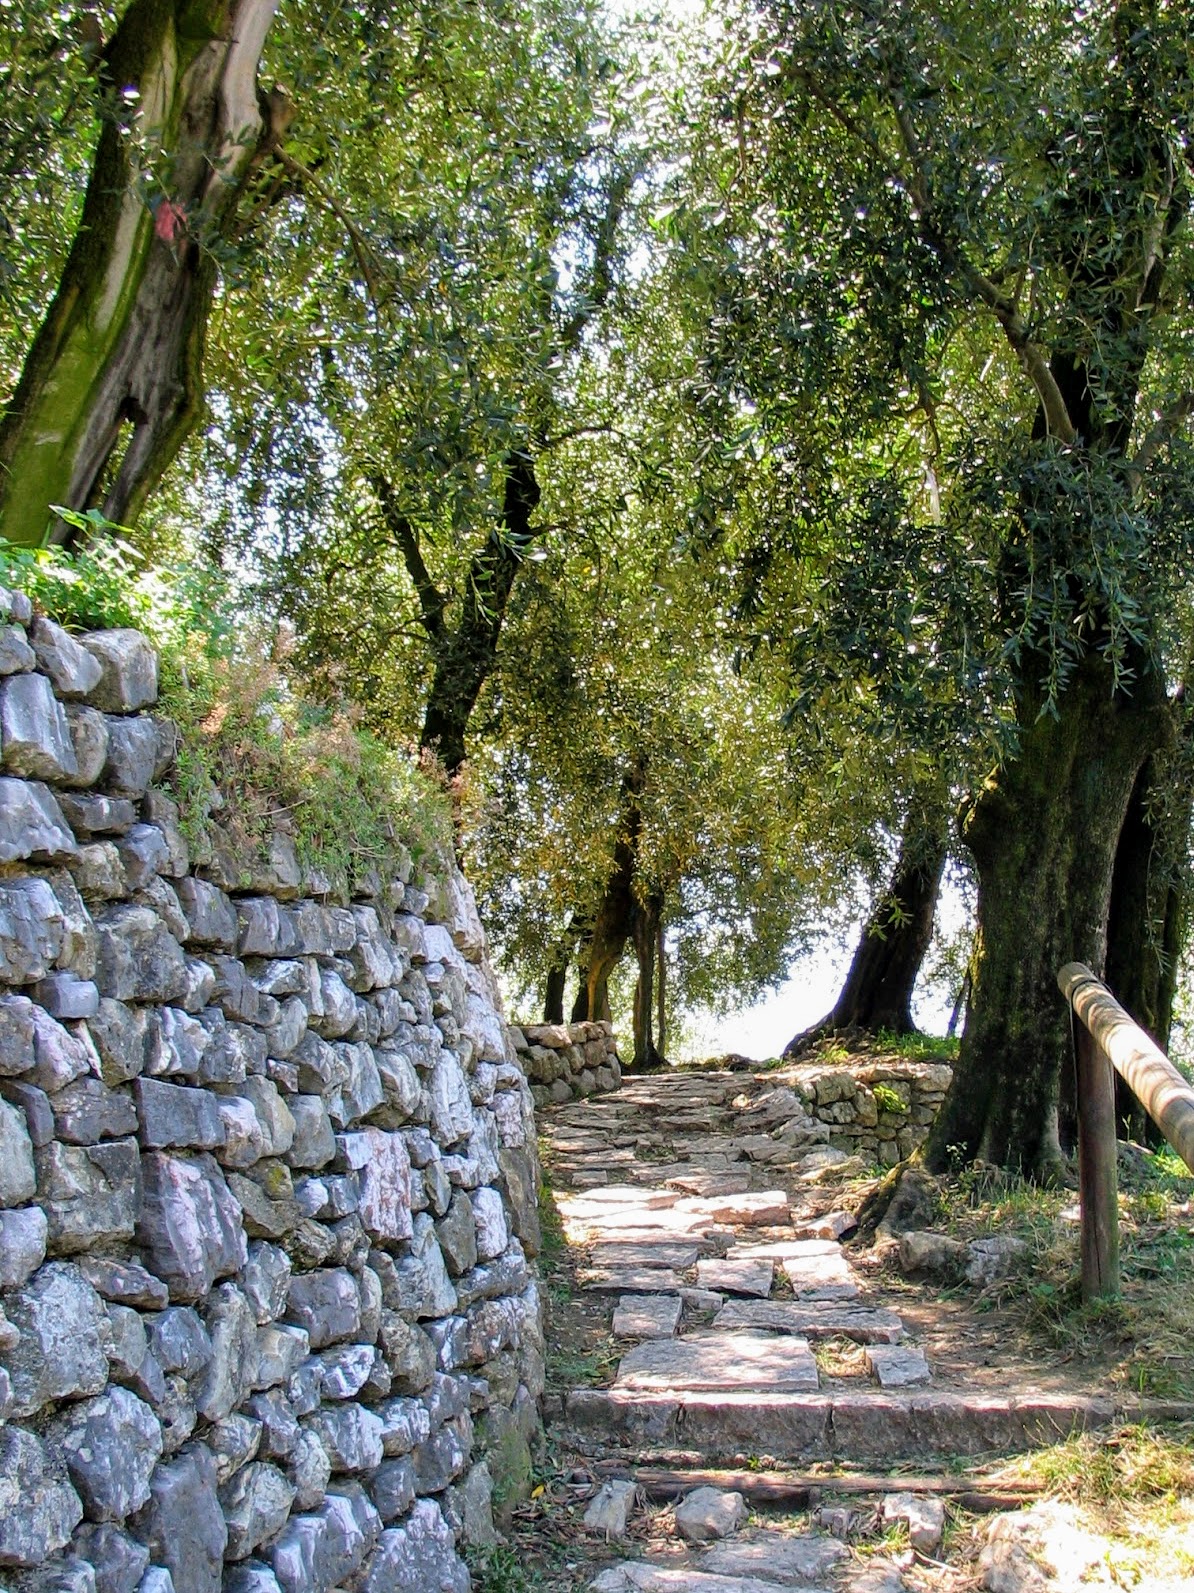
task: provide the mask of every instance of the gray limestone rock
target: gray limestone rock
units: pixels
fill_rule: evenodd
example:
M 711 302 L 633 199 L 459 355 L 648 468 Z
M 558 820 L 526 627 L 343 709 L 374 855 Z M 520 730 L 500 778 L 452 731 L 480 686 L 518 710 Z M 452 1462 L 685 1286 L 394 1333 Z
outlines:
M 468 1195 L 462 1191 L 456 1191 L 452 1197 L 447 1212 L 435 1225 L 438 1242 L 450 1275 L 456 1278 L 469 1271 L 476 1265 L 478 1257 L 476 1226 L 472 1204 Z
M 899 1260 L 901 1269 L 906 1273 L 925 1273 L 953 1280 L 959 1277 L 965 1270 L 970 1256 L 967 1247 L 963 1242 L 939 1233 L 921 1230 L 903 1232 L 899 1242 Z
M 27 997 L 20 995 L 8 995 L 0 999 L 0 1077 L 14 1077 L 22 1075 L 32 1068 L 34 1060 L 34 1005 Z M 0 935 L 3 934 L 2 918 L 4 909 L 0 898 Z
M 424 1212 L 413 1217 L 413 1235 L 410 1245 L 410 1254 L 395 1264 L 391 1275 L 396 1296 L 386 1304 L 416 1318 L 434 1318 L 452 1314 L 456 1308 L 457 1296 L 447 1272 L 436 1236 L 433 1220 Z M 387 1276 L 379 1272 L 385 1289 Z
M 0 1291 L 21 1287 L 45 1259 L 48 1228 L 44 1212 L 37 1207 L 0 1212 Z
M 287 1461 L 292 1457 L 301 1431 L 291 1404 L 278 1387 L 254 1395 L 247 1403 L 246 1410 L 261 1427 L 259 1454 L 262 1459 Z
M 991 1237 L 970 1241 L 967 1247 L 968 1257 L 965 1266 L 965 1273 L 968 1283 L 980 1288 L 1007 1276 L 1021 1267 L 1028 1252 L 1027 1242 L 1011 1235 L 995 1235 Z
M 286 1523 L 296 1490 L 283 1473 L 274 1466 L 264 1462 L 253 1462 L 237 1472 L 220 1491 L 220 1499 L 228 1529 L 227 1558 L 234 1561 L 246 1558 L 280 1532 Z
M 205 1090 L 175 1085 L 151 1078 L 141 1077 L 134 1082 L 134 1094 L 140 1126 L 140 1141 L 150 1151 L 167 1148 L 210 1149 L 224 1144 L 225 1132 L 217 1098 Z
M 209 1021 L 207 1013 L 197 1017 L 172 1006 L 162 1006 L 154 1015 L 148 1038 L 144 1069 L 152 1077 L 172 1076 L 199 1077 L 205 1055 L 215 1036 L 223 1030 L 223 1020 Z
M 33 669 L 37 661 L 34 651 L 29 645 L 23 628 L 19 625 L 7 624 L 0 625 L 0 675 L 6 675 Z
M 9 863 L 26 859 L 55 862 L 73 857 L 77 850 L 77 844 L 55 796 L 44 783 L 0 776 L 0 863 Z
M 450 1052 L 443 1052 L 432 1069 L 429 1085 L 432 1134 L 442 1146 L 451 1146 L 470 1136 L 474 1128 L 472 1105 L 465 1076 L 456 1059 Z
M 337 1406 L 323 1406 L 305 1421 L 304 1426 L 317 1435 L 329 1457 L 333 1473 L 362 1473 L 372 1471 L 381 1463 L 384 1455 L 382 1438 L 383 1422 L 375 1413 L 356 1403 L 345 1403 Z
M 321 1507 L 312 1514 L 291 1517 L 273 1552 L 274 1572 L 285 1593 L 327 1593 L 337 1585 L 352 1583 L 377 1539 L 382 1525 L 375 1509 L 361 1488 L 344 1483 L 334 1492 L 328 1493 Z
M 470 1582 L 468 1569 L 456 1552 L 454 1538 L 437 1504 L 432 1500 L 417 1500 L 405 1522 L 382 1533 L 362 1586 L 362 1593 L 424 1593 L 431 1588 L 440 1593 L 468 1593 Z
M 338 1268 L 293 1275 L 289 1285 L 287 1311 L 288 1319 L 308 1331 L 311 1349 L 319 1349 L 336 1342 L 354 1338 L 359 1333 L 361 1302 L 357 1283 L 349 1271 Z
M 281 1593 L 280 1585 L 272 1571 L 265 1566 L 258 1563 L 247 1563 L 229 1569 L 225 1574 L 223 1587 L 225 1593 Z
M 174 1581 L 171 1573 L 167 1568 L 158 1566 L 150 1566 L 145 1573 L 139 1586 L 138 1593 L 176 1593 Z
M 727 1537 L 745 1522 L 748 1512 L 742 1493 L 725 1491 L 712 1487 L 699 1487 L 686 1494 L 675 1510 L 675 1523 L 679 1535 L 689 1543 L 704 1543 Z
M 284 1153 L 291 1167 L 317 1169 L 332 1161 L 336 1153 L 336 1143 L 330 1119 L 319 1094 L 297 1094 L 289 1097 L 287 1105 L 295 1124 L 293 1141 L 289 1151 Z
M 408 1397 L 385 1400 L 377 1407 L 376 1413 L 383 1422 L 382 1436 L 383 1450 L 387 1457 L 394 1457 L 408 1454 L 427 1440 L 431 1432 L 431 1418 L 426 1403 L 422 1400 Z
M 246 1078 L 238 1087 L 237 1094 L 250 1102 L 261 1126 L 263 1137 L 263 1154 L 270 1156 L 285 1156 L 292 1150 L 297 1127 L 294 1115 L 275 1084 L 267 1078 L 255 1075 Z
M 5 770 L 19 776 L 58 781 L 75 777 L 78 767 L 65 712 L 55 697 L 49 680 L 41 674 L 29 673 L 7 677 L 0 685 L 0 749 Z
M 47 1218 L 50 1250 L 56 1254 L 70 1254 L 132 1239 L 141 1199 L 140 1160 L 135 1140 L 124 1139 L 78 1148 L 54 1140 L 35 1152 L 39 1202 Z
M 89 1022 L 89 1029 L 99 1055 L 103 1082 L 112 1087 L 137 1077 L 146 1066 L 149 1037 L 149 1014 L 142 1008 L 129 1006 L 109 998 L 101 998 L 96 1015 Z
M 295 1504 L 301 1511 L 316 1509 L 324 1499 L 331 1476 L 331 1463 L 323 1444 L 314 1432 L 300 1429 L 292 1447 L 287 1472 L 295 1490 Z
M 206 1154 L 187 1160 L 161 1152 L 150 1152 L 142 1157 L 144 1189 L 137 1232 L 151 1270 L 168 1285 L 173 1300 L 195 1300 L 207 1295 L 216 1279 L 240 1271 L 248 1256 L 241 1210 L 215 1161 Z
M 16 1206 L 32 1198 L 37 1187 L 33 1156 L 33 1147 L 27 1131 L 24 1113 L 0 1098 L 0 1208 Z
M 178 897 L 189 926 L 188 940 L 202 946 L 209 946 L 222 951 L 231 952 L 235 950 L 238 934 L 236 911 L 231 899 L 216 886 L 195 877 L 186 877 L 179 880 L 177 887 Z
M 141 633 L 126 628 L 89 633 L 82 640 L 83 645 L 100 666 L 100 679 L 89 689 L 88 700 L 106 712 L 121 714 L 132 713 L 156 702 L 158 689 L 158 665 L 156 652 Z
M 60 626 L 45 617 L 36 617 L 28 634 L 38 667 L 49 677 L 56 692 L 64 698 L 84 697 L 99 684 L 102 674 L 101 664 L 84 646 Z
M 149 1562 L 149 1551 L 112 1522 L 85 1523 L 77 1530 L 71 1546 L 84 1562 L 94 1568 L 96 1593 L 136 1593 Z
M 188 976 L 182 948 L 155 912 L 147 907 L 129 905 L 109 909 L 96 922 L 98 936 L 96 982 L 102 995 L 118 1000 L 169 1003 L 178 1000 L 187 990 Z
M 765 1579 L 773 1578 L 785 1586 L 823 1585 L 832 1581 L 837 1567 L 851 1558 L 846 1546 L 834 1537 L 823 1533 L 789 1535 L 767 1530 L 748 1530 L 705 1551 L 700 1560 L 702 1570 L 720 1576 Z M 850 1593 L 862 1593 L 861 1586 L 851 1577 Z
M 384 1460 L 369 1483 L 371 1497 L 383 1522 L 393 1521 L 402 1516 L 414 1501 L 416 1488 L 413 1463 L 408 1456 L 397 1459 Z
M 431 1385 L 436 1365 L 435 1347 L 425 1332 L 392 1310 L 383 1310 L 380 1319 L 379 1344 L 392 1380 L 392 1385 L 396 1393 L 418 1394 Z
M 149 1479 L 162 1453 L 161 1425 L 149 1406 L 125 1388 L 115 1387 L 99 1397 L 78 1403 L 52 1422 L 47 1430 L 48 1440 L 62 1453 L 72 1480 L 91 1519 L 121 1522 L 149 1500 Z
M 260 1121 L 251 1101 L 243 1096 L 224 1096 L 218 1098 L 217 1105 L 222 1134 L 218 1158 L 222 1165 L 229 1168 L 249 1168 L 260 1160 L 266 1151 L 266 1138 Z
M 35 1085 L 13 1080 L 5 1080 L 0 1087 L 0 1091 L 11 1104 L 20 1108 L 24 1115 L 26 1129 L 35 1151 L 47 1146 L 54 1140 L 54 1117 L 50 1097 L 46 1092 Z
M 101 777 L 109 795 L 118 798 L 141 800 L 152 783 L 158 759 L 158 734 L 154 722 L 148 717 L 124 718 L 108 716 L 105 720 L 107 735 L 106 755 Z
M 0 1427 L 0 1567 L 35 1567 L 67 1544 L 83 1516 L 82 1505 L 63 1468 L 35 1435 L 16 1426 Z
M 139 891 L 144 888 L 152 878 L 170 867 L 170 848 L 162 828 L 152 824 L 136 823 L 116 844 L 131 890 Z
M 341 1136 L 337 1147 L 349 1166 L 360 1171 L 360 1215 L 366 1231 L 375 1239 L 390 1240 L 410 1238 L 413 1232 L 410 1191 L 410 1162 L 404 1138 L 400 1133 L 369 1128 Z
M 370 1380 L 377 1352 L 371 1344 L 340 1345 L 315 1356 L 318 1371 L 320 1389 L 323 1399 L 338 1401 L 355 1398 Z
M 282 1248 L 268 1242 L 256 1241 L 249 1246 L 247 1262 L 238 1280 L 259 1326 L 280 1318 L 286 1308 L 291 1272 L 290 1258 Z
M 139 1308 L 143 1310 L 160 1310 L 168 1305 L 168 1292 L 163 1284 L 136 1262 L 120 1262 L 96 1256 L 82 1256 L 77 1263 L 81 1272 L 105 1300 Z
M 59 1023 L 40 1007 L 34 1007 L 32 1013 L 34 1033 L 34 1066 L 26 1075 L 29 1082 L 51 1092 L 61 1090 L 75 1079 L 98 1069 L 92 1067 L 93 1060 L 98 1062 L 89 1033 L 83 1026 L 71 1030 Z
M 75 776 L 64 783 L 74 788 L 84 790 L 92 786 L 100 779 L 108 760 L 110 741 L 109 723 L 103 714 L 96 709 L 72 702 L 65 705 L 65 713 L 77 767 Z M 102 800 L 125 803 L 127 798 L 101 799 Z
M 217 1492 L 216 1464 L 209 1450 L 202 1443 L 189 1446 L 174 1460 L 160 1463 L 150 1479 L 151 1500 L 136 1522 L 138 1535 L 144 1539 L 155 1561 L 169 1570 L 177 1593 L 220 1593 L 224 1555 L 228 1533 Z
M 111 1328 L 102 1300 L 75 1266 L 54 1261 L 42 1267 L 24 1288 L 6 1298 L 6 1311 L 20 1337 L 7 1362 L 12 1381 L 13 1413 L 17 1418 L 34 1413 L 54 1400 L 99 1394 L 108 1378 L 107 1352 L 111 1343 Z
M 443 1491 L 467 1466 L 473 1435 L 471 1415 L 465 1412 L 444 1423 L 413 1451 L 412 1458 L 416 1476 L 417 1491 L 421 1494 L 435 1494 Z
M 538 1256 L 541 1246 L 541 1235 L 538 1212 L 538 1164 L 532 1150 L 526 1147 L 518 1148 L 503 1148 L 499 1154 L 500 1175 L 499 1186 L 505 1198 L 507 1216 L 514 1234 L 521 1242 L 528 1256 Z
M 945 1518 L 944 1502 L 937 1498 L 909 1493 L 888 1494 L 883 1503 L 883 1520 L 888 1521 L 904 1521 L 908 1527 L 909 1539 L 913 1548 L 926 1555 L 935 1555 L 943 1537 Z
M 0 978 L 9 983 L 23 984 L 45 977 L 61 954 L 65 931 L 64 914 L 48 882 L 39 878 L 18 878 L 0 882 Z M 27 1012 L 15 1004 L 28 998 L 10 996 L 5 1006 L 11 1011 Z M 3 823 L 4 782 L 0 781 L 0 827 Z
M 51 1097 L 57 1136 L 68 1143 L 76 1145 L 92 1145 L 104 1139 L 124 1137 L 135 1133 L 137 1128 L 137 1111 L 128 1094 L 111 1090 L 99 1079 L 87 1074 L 76 1079 Z
M 210 1421 L 218 1421 L 227 1416 L 245 1400 L 254 1387 L 257 1374 L 256 1356 L 257 1330 L 254 1313 L 245 1296 L 233 1284 L 225 1283 L 218 1287 L 205 1312 L 205 1323 L 211 1345 L 211 1358 L 202 1376 L 193 1386 L 196 1407 L 200 1415 Z
M 73 830 L 82 836 L 101 834 L 124 834 L 136 820 L 137 809 L 131 800 L 85 791 L 66 791 L 59 794 L 58 799 L 62 813 Z M 74 734 L 74 710 L 68 707 L 68 717 L 72 722 L 72 734 Z M 106 738 L 106 723 L 97 715 L 104 730 Z M 76 735 L 76 754 L 79 755 L 78 739 Z
M 638 1490 L 634 1481 L 613 1479 L 605 1482 L 587 1507 L 583 1520 L 586 1529 L 607 1539 L 623 1539 L 626 1535 Z
M 259 1389 L 270 1389 L 289 1380 L 307 1357 L 310 1345 L 307 1331 L 296 1326 L 268 1324 L 258 1328 L 257 1338 L 255 1387 Z
M 148 1351 L 148 1337 L 142 1316 L 134 1308 L 109 1303 L 107 1309 L 111 1330 L 111 1344 L 108 1354 L 110 1376 L 113 1381 L 126 1384 L 137 1380 Z
M 100 999 L 98 989 L 92 980 L 78 978 L 72 971 L 60 970 L 37 982 L 33 988 L 33 997 L 55 1018 L 64 1022 L 91 1018 L 97 1013 Z
M 197 1312 L 191 1307 L 171 1306 L 153 1320 L 150 1331 L 152 1349 L 164 1371 L 169 1373 L 178 1372 L 188 1379 L 194 1379 L 204 1370 L 210 1361 L 212 1353 L 210 1338 Z

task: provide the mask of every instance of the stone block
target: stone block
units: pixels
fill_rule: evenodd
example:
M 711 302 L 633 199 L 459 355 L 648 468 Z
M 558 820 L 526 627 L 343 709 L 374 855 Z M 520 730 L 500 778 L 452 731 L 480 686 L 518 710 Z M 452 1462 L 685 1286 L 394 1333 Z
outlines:
M 73 1147 L 54 1140 L 35 1151 L 39 1201 L 48 1222 L 49 1248 L 55 1254 L 68 1255 L 106 1244 L 126 1242 L 132 1238 L 140 1204 L 140 1159 L 135 1141 L 127 1138 L 86 1147 Z
M 66 821 L 76 833 L 84 836 L 99 834 L 123 834 L 136 822 L 137 810 L 132 800 L 113 797 L 94 792 L 65 791 L 58 794 L 58 802 Z
M 142 633 L 125 628 L 90 633 L 82 638 L 82 644 L 100 666 L 100 678 L 89 690 L 88 699 L 93 705 L 113 714 L 127 714 L 155 704 L 158 692 L 158 664 L 156 652 Z
M 224 1144 L 225 1132 L 217 1097 L 204 1090 L 169 1084 L 156 1079 L 141 1077 L 134 1082 L 134 1092 L 142 1145 L 149 1150 L 172 1148 L 211 1149 Z
M 63 782 L 68 786 L 82 791 L 94 785 L 101 777 L 108 761 L 110 746 L 109 722 L 99 710 L 71 701 L 65 705 L 65 714 L 76 762 L 76 774 Z M 118 799 L 128 806 L 128 798 Z M 64 806 L 69 822 L 73 821 Z M 67 800 L 67 792 L 59 800 Z
M 312 1514 L 291 1517 L 273 1550 L 274 1572 L 285 1593 L 329 1593 L 335 1586 L 352 1584 L 381 1533 L 381 1520 L 362 1488 L 343 1483 L 336 1491 L 328 1493 L 321 1507 Z
M 87 1565 L 94 1568 L 96 1593 L 138 1593 L 139 1586 L 149 1564 L 149 1552 L 126 1532 L 111 1522 L 83 1523 L 75 1535 L 71 1546 Z
M 173 1300 L 195 1300 L 207 1295 L 216 1279 L 240 1271 L 248 1256 L 240 1208 L 215 1161 L 207 1154 L 189 1160 L 153 1151 L 142 1158 L 144 1186 L 141 1215 L 137 1230 L 150 1269 L 168 1285 Z
M 435 1588 L 440 1593 L 468 1593 L 470 1582 L 468 1569 L 456 1552 L 454 1537 L 435 1500 L 420 1499 L 415 1504 L 405 1522 L 382 1533 L 362 1585 L 362 1593 L 423 1593 L 424 1589 Z
M 0 1427 L 0 1567 L 38 1567 L 51 1555 L 66 1546 L 83 1515 L 82 1503 L 67 1477 L 65 1468 L 33 1433 L 14 1426 Z
M 144 1009 L 101 997 L 97 1013 L 89 1022 L 88 1026 L 100 1059 L 100 1072 L 104 1083 L 112 1087 L 137 1077 L 145 1068 L 149 1054 L 150 1032 L 149 1014 Z
M 0 1209 L 19 1205 L 31 1199 L 36 1191 L 37 1183 L 33 1157 L 33 1148 L 26 1126 L 24 1113 L 0 1098 Z
M 245 1559 L 264 1543 L 275 1537 L 285 1525 L 295 1496 L 295 1487 L 278 1468 L 265 1462 L 256 1462 L 244 1466 L 219 1492 L 228 1531 L 226 1557 L 233 1561 Z
M 0 626 L 0 676 L 26 671 L 35 667 L 37 661 L 35 653 L 27 641 L 24 629 L 19 625 L 6 623 Z
M 102 676 L 102 665 L 82 644 L 56 623 L 44 617 L 36 617 L 28 636 L 38 666 L 51 679 L 55 691 L 64 698 L 84 697 L 98 686 Z
M 289 1097 L 287 1105 L 295 1124 L 294 1137 L 290 1150 L 282 1153 L 293 1168 L 315 1169 L 325 1166 L 335 1158 L 336 1143 L 330 1119 L 319 1094 L 298 1094 Z
M 359 1288 L 351 1273 L 341 1267 L 293 1275 L 290 1281 L 286 1314 L 289 1320 L 307 1331 L 312 1349 L 320 1349 L 327 1345 L 356 1337 L 360 1328 L 361 1305 Z
M 150 1407 L 127 1389 L 117 1387 L 94 1399 L 82 1401 L 51 1421 L 46 1433 L 51 1444 L 60 1451 L 90 1519 L 120 1522 L 143 1506 L 150 1498 L 149 1479 L 162 1453 L 161 1425 Z
M 52 1096 L 52 1105 L 56 1134 L 61 1140 L 74 1145 L 93 1145 L 102 1140 L 124 1137 L 135 1133 L 137 1128 L 137 1112 L 132 1099 L 127 1093 L 112 1090 L 91 1074 L 77 1078 Z
M 76 855 L 77 844 L 54 795 L 44 783 L 0 776 L 0 864 L 28 860 L 40 862 L 64 861 Z
M 50 885 L 40 877 L 0 881 L 0 980 L 15 984 L 24 984 L 46 977 L 62 953 L 65 931 L 64 915 Z M 0 813 L 4 794 L 0 789 Z
M 160 1463 L 150 1479 L 151 1500 L 135 1524 L 155 1561 L 169 1570 L 177 1593 L 220 1593 L 224 1556 L 229 1536 L 217 1492 L 217 1475 L 214 1457 L 204 1444 L 191 1444 L 174 1460 Z
M 257 1326 L 254 1313 L 245 1295 L 232 1284 L 225 1283 L 217 1289 L 205 1309 L 204 1318 L 212 1355 L 199 1378 L 192 1382 L 197 1412 L 209 1421 L 221 1421 L 248 1398 L 257 1383 Z
M 137 801 L 144 797 L 153 781 L 158 761 L 159 749 L 158 731 L 152 719 L 146 717 L 124 718 L 105 717 L 107 737 L 106 754 L 101 774 L 107 795 Z
M 60 971 L 52 974 L 34 984 L 32 993 L 37 1002 L 59 1021 L 74 1021 L 92 1018 L 98 1012 L 100 996 L 94 981 L 79 978 L 70 971 Z
M 41 674 L 28 673 L 7 677 L 0 685 L 0 753 L 5 771 L 22 777 L 55 781 L 71 779 L 77 772 L 78 766 L 65 712 L 55 697 L 49 680 Z
M 410 1238 L 414 1230 L 411 1209 L 410 1161 L 405 1141 L 401 1133 L 372 1128 L 340 1136 L 338 1147 L 349 1167 L 358 1171 L 360 1182 L 360 1215 L 366 1231 L 373 1239 L 396 1240 Z
M 0 1212 L 0 1290 L 20 1288 L 45 1259 L 48 1229 L 45 1214 L 37 1207 Z
M 111 1327 L 102 1300 L 76 1267 L 56 1262 L 43 1266 L 24 1287 L 8 1297 L 5 1303 L 7 1315 L 21 1337 L 6 1359 L 12 1383 L 12 1413 L 18 1418 L 33 1414 L 57 1399 L 84 1397 L 100 1393 L 107 1382 Z
M 188 989 L 188 976 L 182 948 L 156 913 L 147 907 L 129 905 L 108 909 L 96 922 L 98 940 L 96 981 L 102 995 L 117 1000 L 168 1003 L 178 1000 Z

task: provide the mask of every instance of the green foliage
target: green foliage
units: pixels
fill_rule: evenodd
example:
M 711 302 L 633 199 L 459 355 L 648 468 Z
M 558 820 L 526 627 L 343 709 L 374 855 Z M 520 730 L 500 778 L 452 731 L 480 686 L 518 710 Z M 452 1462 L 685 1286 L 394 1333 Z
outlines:
M 907 1114 L 910 1108 L 896 1089 L 881 1082 L 872 1086 L 872 1091 L 877 1105 L 880 1111 L 897 1114 Z
M 75 631 L 130 626 L 145 633 L 160 652 L 160 707 L 181 729 L 181 747 L 172 778 L 184 831 L 195 848 L 210 846 L 215 825 L 249 858 L 265 853 L 276 830 L 292 836 L 301 863 L 326 875 L 341 892 L 371 868 L 392 873 L 410 852 L 416 860 L 451 848 L 450 813 L 445 795 L 409 754 L 360 728 L 349 709 L 309 704 L 293 687 L 282 649 L 246 625 L 215 573 L 194 564 L 156 570 L 118 535 L 106 533 L 72 553 L 56 547 L 31 550 L 0 546 L 0 583 L 25 591 L 43 613 Z M 84 517 L 89 531 L 119 532 L 93 517 Z

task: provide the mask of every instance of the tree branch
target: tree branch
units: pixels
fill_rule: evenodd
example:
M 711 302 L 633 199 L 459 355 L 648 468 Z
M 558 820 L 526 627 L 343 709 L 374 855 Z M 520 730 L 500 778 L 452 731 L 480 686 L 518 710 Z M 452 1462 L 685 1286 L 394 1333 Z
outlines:
M 1142 488 L 1145 475 L 1155 456 L 1173 437 L 1194 412 L 1194 392 L 1185 392 L 1164 411 L 1159 419 L 1142 441 L 1136 453 L 1126 467 L 1133 497 L 1137 496 Z
M 400 509 L 390 482 L 378 472 L 367 477 L 381 507 L 387 526 L 399 548 L 408 573 L 415 588 L 422 625 L 432 641 L 438 642 L 445 634 L 444 614 L 446 599 L 432 580 L 422 555 L 417 536 L 409 519 Z
M 279 146 L 275 146 L 272 153 L 287 172 L 312 188 L 344 228 L 348 236 L 354 257 L 365 283 L 369 298 L 375 310 L 380 308 L 381 298 L 372 258 L 372 249 L 367 239 L 315 173 Z

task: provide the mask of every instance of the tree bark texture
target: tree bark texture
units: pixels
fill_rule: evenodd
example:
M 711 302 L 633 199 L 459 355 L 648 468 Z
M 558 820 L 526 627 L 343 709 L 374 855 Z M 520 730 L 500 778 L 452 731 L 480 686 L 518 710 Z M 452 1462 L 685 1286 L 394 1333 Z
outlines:
M 20 381 L 0 424 L 0 528 L 8 539 L 27 546 L 40 545 L 50 525 L 52 503 L 80 511 L 96 507 L 116 522 L 134 519 L 201 413 L 203 349 L 216 269 L 213 246 L 228 229 L 242 181 L 270 138 L 256 90 L 258 63 L 278 0 L 133 0 L 104 55 L 104 84 L 116 98 L 136 90 L 136 116 L 108 115 L 99 138 L 81 220 L 55 297 L 27 356 Z
M 1142 669 L 1133 697 L 1112 689 L 1111 667 L 1091 653 L 1079 663 L 1054 716 L 1037 714 L 1036 694 L 1022 705 L 1020 752 L 987 781 L 964 820 L 963 836 L 973 855 L 978 883 L 979 936 L 973 966 L 973 994 L 953 1083 L 926 1143 L 925 1160 L 938 1171 L 956 1160 L 980 1157 L 1045 1181 L 1058 1177 L 1062 1164 L 1061 1124 L 1063 1058 L 1070 1057 L 1069 1014 L 1056 995 L 1057 968 L 1076 958 L 1098 971 L 1104 967 L 1112 874 L 1119 836 L 1141 765 L 1165 735 L 1168 718 L 1162 681 Z M 1067 1113 L 1066 1137 L 1072 1144 L 1072 1121 Z
M 435 664 L 419 745 L 436 754 L 450 778 L 458 774 L 465 760 L 467 725 L 484 684 L 496 666 L 499 641 L 512 588 L 527 547 L 537 534 L 530 523 L 541 494 L 530 455 L 518 453 L 508 456 L 500 524 L 493 528 L 483 548 L 471 559 L 459 621 L 450 628 L 444 620 L 444 599 L 435 592 L 434 625 L 428 625 Z M 426 625 L 428 606 L 420 593 Z M 411 570 L 417 586 L 420 578 Z
M 642 1069 L 664 1065 L 666 1059 L 655 1040 L 656 996 L 656 980 L 661 976 L 657 962 L 663 907 L 663 895 L 652 893 L 643 901 L 636 899 L 633 912 L 632 935 L 638 971 L 633 1008 L 633 1048 L 632 1069 Z
M 911 1012 L 911 999 L 917 977 L 929 944 L 946 852 L 944 817 L 927 815 L 918 805 L 905 822 L 899 854 L 890 882 L 878 898 L 864 926 L 845 981 L 833 1010 L 810 1028 L 796 1035 L 785 1048 L 784 1056 L 794 1056 L 825 1035 L 848 1030 L 909 1034 L 917 1032 Z

